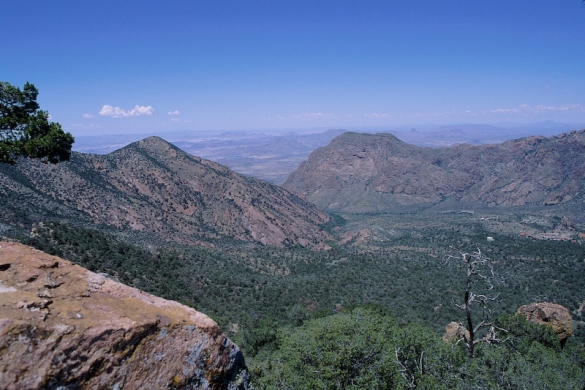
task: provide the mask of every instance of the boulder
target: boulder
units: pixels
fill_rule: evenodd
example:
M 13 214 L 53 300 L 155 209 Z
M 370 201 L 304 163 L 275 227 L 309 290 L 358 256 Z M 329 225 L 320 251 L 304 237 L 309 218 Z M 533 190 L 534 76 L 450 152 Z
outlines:
M 96 274 L 70 262 L 17 243 L 0 242 L 0 388 L 5 389 L 146 389 L 180 388 L 187 389 L 246 389 L 250 378 L 242 354 L 238 347 L 224 335 L 216 323 L 205 315 L 176 302 L 165 300 L 113 281 L 104 274 Z
M 532 303 L 528 305 L 524 305 L 519 308 L 516 315 L 524 315 L 528 321 L 539 324 L 542 324 L 551 327 L 554 332 L 559 338 L 563 345 L 567 338 L 573 334 L 572 321 L 572 317 L 568 309 L 560 305 L 546 302 L 540 303 Z
M 465 339 L 469 340 L 470 334 L 468 330 L 464 326 L 459 323 L 455 322 L 450 322 L 445 329 L 445 333 L 442 339 L 446 342 L 455 342 L 461 339 Z

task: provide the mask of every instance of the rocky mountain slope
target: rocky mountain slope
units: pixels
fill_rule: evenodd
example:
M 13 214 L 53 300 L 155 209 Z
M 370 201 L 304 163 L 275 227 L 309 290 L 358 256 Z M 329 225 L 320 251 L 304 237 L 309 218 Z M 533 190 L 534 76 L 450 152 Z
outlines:
M 119 229 L 152 234 L 164 240 L 188 244 L 207 242 L 225 237 L 276 246 L 297 245 L 312 247 L 319 247 L 329 236 L 318 226 L 328 221 L 328 217 L 311 204 L 284 189 L 259 180 L 240 175 L 219 164 L 190 155 L 157 137 L 151 137 L 106 155 L 74 153 L 70 162 L 53 165 L 43 164 L 33 160 L 22 160 L 16 166 L 0 165 L 0 202 L 4 205 L 0 223 L 28 225 L 49 218 L 105 225 Z
M 173 388 L 212 389 L 246 389 L 249 377 L 241 351 L 221 331 L 215 322 L 205 315 L 178 303 L 162 299 L 113 281 L 103 275 L 96 274 L 64 260 L 16 243 L 0 242 L 0 389 L 150 389 Z
M 429 204 L 456 201 L 472 205 L 495 206 L 553 205 L 572 202 L 581 203 L 585 184 L 585 129 L 547 138 L 539 136 L 508 141 L 501 144 L 477 146 L 462 144 L 448 148 L 432 149 L 406 144 L 390 134 L 368 134 L 346 133 L 337 137 L 326 147 L 317 149 L 284 183 L 284 187 L 303 195 L 309 200 L 321 207 L 329 210 L 351 212 L 376 212 L 390 210 L 397 206 Z

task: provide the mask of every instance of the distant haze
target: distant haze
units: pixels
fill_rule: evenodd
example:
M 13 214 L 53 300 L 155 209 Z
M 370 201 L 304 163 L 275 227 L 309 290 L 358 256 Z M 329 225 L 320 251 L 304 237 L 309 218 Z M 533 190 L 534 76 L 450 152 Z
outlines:
M 347 131 L 375 133 L 380 132 L 390 132 L 403 141 L 414 145 L 430 147 L 443 147 L 461 143 L 468 143 L 476 145 L 505 142 L 506 140 L 536 135 L 548 136 L 585 128 L 585 124 L 581 125 L 546 122 L 518 125 L 503 124 L 497 125 L 459 124 L 441 126 L 425 125 L 398 127 L 370 127 L 339 129 L 303 129 L 259 130 L 216 132 L 176 132 L 166 134 L 162 137 L 190 154 L 217 162 L 243 174 L 259 178 L 277 184 L 282 184 L 286 179 L 316 148 L 325 146 L 338 135 Z M 121 134 L 123 135 L 78 136 L 74 145 L 74 151 L 87 153 L 106 154 L 123 147 L 132 142 L 148 137 L 153 134 Z

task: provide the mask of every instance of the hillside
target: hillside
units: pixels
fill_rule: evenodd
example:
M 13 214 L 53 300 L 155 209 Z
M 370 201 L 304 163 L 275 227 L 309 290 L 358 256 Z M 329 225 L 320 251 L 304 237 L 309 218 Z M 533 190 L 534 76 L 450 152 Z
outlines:
M 501 144 L 477 146 L 462 144 L 447 148 L 432 149 L 406 144 L 390 134 L 368 134 L 346 133 L 337 137 L 326 147 L 317 149 L 287 180 L 283 186 L 302 195 L 319 206 L 328 210 L 348 212 L 374 212 L 387 211 L 397 207 L 416 205 L 451 204 L 455 201 L 461 204 L 490 207 L 499 206 L 522 206 L 579 205 L 583 196 L 585 171 L 585 130 L 548 137 L 538 136 L 508 141 Z
M 0 165 L 0 198 L 4 211 L 0 217 L 0 222 L 7 225 L 27 227 L 47 219 L 109 226 L 122 231 L 141 233 L 168 241 L 188 244 L 208 242 L 226 238 L 276 246 L 295 245 L 310 247 L 322 246 L 328 235 L 319 227 L 328 221 L 328 217 L 313 206 L 284 189 L 259 180 L 240 175 L 219 164 L 190 155 L 157 137 L 151 137 L 106 155 L 73 153 L 70 162 L 54 165 L 43 164 L 33 160 L 22 160 L 16 166 Z

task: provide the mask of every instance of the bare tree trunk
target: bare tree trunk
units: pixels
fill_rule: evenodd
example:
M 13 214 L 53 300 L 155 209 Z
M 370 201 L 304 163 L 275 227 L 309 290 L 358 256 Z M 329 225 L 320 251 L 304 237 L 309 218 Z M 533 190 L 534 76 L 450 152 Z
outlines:
M 464 254 L 464 259 L 467 266 L 467 274 L 466 287 L 464 301 L 464 306 L 466 314 L 467 327 L 469 334 L 469 338 L 466 342 L 468 357 L 472 358 L 474 354 L 474 329 L 471 316 L 470 299 L 470 292 L 472 280 L 471 279 L 473 272 L 469 254 Z
M 449 256 L 447 260 L 454 259 L 463 260 L 463 264 L 459 264 L 461 268 L 466 268 L 467 274 L 464 299 L 463 304 L 455 304 L 455 306 L 465 311 L 466 323 L 466 331 L 463 336 L 467 349 L 468 358 L 474 358 L 474 347 L 476 343 L 483 342 L 491 344 L 506 341 L 497 338 L 496 329 L 506 332 L 504 329 L 496 328 L 490 321 L 490 311 L 488 305 L 489 302 L 497 301 L 497 295 L 492 297 L 482 294 L 473 293 L 472 289 L 476 283 L 480 282 L 485 283 L 488 290 L 490 290 L 494 287 L 492 283 L 496 278 L 490 263 L 490 259 L 484 256 L 479 249 L 475 252 L 469 253 L 460 252 L 460 256 Z M 481 306 L 482 314 L 482 319 L 475 327 L 473 323 L 471 306 L 473 302 Z M 489 329 L 484 337 L 476 340 L 476 334 L 483 328 Z

